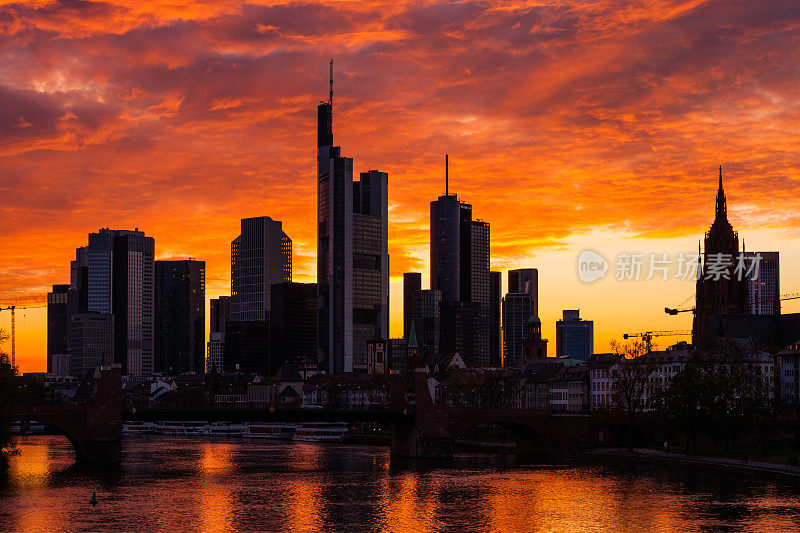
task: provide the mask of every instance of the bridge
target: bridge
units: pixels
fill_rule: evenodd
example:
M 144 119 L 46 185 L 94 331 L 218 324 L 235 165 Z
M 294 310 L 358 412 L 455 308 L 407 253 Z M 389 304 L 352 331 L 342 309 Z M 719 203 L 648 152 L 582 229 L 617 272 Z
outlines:
M 390 377 L 391 455 L 397 457 L 428 458 L 447 458 L 452 456 L 454 439 L 463 438 L 471 430 L 484 425 L 499 426 L 511 434 L 517 443 L 517 450 L 523 453 L 556 457 L 571 456 L 588 443 L 590 434 L 590 416 L 582 414 L 553 414 L 548 411 L 523 409 L 505 409 L 454 407 L 435 404 L 427 380 L 428 376 L 424 369 L 416 369 L 413 376 L 412 394 L 408 394 L 400 374 L 392 373 Z
M 117 365 L 100 367 L 95 375 L 92 392 L 88 401 L 66 405 L 22 406 L 12 407 L 10 413 L 12 419 L 19 419 L 22 427 L 28 426 L 31 420 L 37 421 L 64 435 L 72 445 L 75 451 L 77 462 L 82 464 L 99 465 L 119 464 L 121 460 L 121 368 Z

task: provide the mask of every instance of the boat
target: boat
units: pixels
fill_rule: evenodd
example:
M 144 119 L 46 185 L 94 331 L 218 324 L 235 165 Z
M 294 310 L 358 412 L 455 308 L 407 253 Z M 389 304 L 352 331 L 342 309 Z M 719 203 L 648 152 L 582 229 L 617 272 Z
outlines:
M 16 421 L 11 423 L 10 428 L 10 432 L 13 434 L 20 434 L 21 432 L 21 423 L 18 421 Z
M 155 433 L 155 424 L 151 422 L 137 421 L 127 421 L 123 423 L 122 430 L 123 433 L 140 434 Z
M 204 435 L 208 422 L 204 421 L 162 421 L 155 424 L 155 433 L 163 435 L 186 436 Z
M 294 436 L 294 441 L 313 442 L 341 442 L 349 431 L 348 426 L 344 423 L 335 423 L 320 422 L 316 423 L 305 423 L 300 425 L 296 430 Z
M 206 435 L 220 437 L 240 437 L 243 433 L 244 425 L 240 423 L 222 422 L 212 422 L 214 423 L 207 424 L 204 431 Z
M 242 435 L 243 437 L 260 438 L 266 438 L 284 440 L 290 440 L 294 437 L 295 431 L 298 426 L 292 424 L 278 423 L 269 423 L 258 422 L 254 423 L 246 423 Z

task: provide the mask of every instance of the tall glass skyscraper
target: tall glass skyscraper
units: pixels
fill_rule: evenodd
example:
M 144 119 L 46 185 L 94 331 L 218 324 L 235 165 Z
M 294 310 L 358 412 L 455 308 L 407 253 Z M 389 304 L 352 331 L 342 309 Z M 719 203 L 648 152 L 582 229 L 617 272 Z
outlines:
M 283 231 L 281 221 L 276 221 L 266 216 L 241 219 L 241 234 L 231 242 L 231 282 L 230 321 L 264 321 L 269 319 L 270 303 L 270 288 L 272 284 L 291 281 L 292 277 L 292 241 Z
M 155 261 L 156 281 L 156 307 L 155 311 L 156 329 L 155 356 L 154 368 L 156 372 L 163 372 L 174 375 L 190 372 L 203 373 L 205 369 L 205 262 L 193 260 Z
M 88 309 L 89 313 L 114 314 L 114 358 L 128 375 L 149 375 L 153 373 L 154 355 L 154 239 L 137 230 L 112 230 L 105 228 L 89 235 L 88 258 Z
M 353 159 L 341 156 L 340 146 L 333 146 L 332 119 L 332 84 L 330 101 L 318 105 L 318 171 L 317 175 L 318 281 L 319 339 L 318 362 L 322 369 L 331 372 L 367 371 L 366 342 L 375 337 L 388 338 L 388 173 L 373 170 L 361 174 L 360 181 L 353 182 Z

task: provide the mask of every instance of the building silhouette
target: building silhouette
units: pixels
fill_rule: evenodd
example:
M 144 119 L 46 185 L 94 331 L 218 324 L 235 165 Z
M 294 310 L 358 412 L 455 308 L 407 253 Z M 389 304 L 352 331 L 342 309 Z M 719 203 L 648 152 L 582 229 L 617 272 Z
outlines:
M 266 216 L 261 217 L 247 218 L 241 220 L 241 234 L 231 242 L 231 308 L 230 315 L 232 321 L 263 321 L 269 319 L 270 303 L 270 285 L 292 280 L 292 241 L 282 229 L 282 222 L 274 220 Z
M 89 234 L 87 288 L 88 312 L 113 316 L 115 362 L 120 363 L 124 373 L 132 375 L 152 375 L 154 362 L 154 239 L 137 230 L 112 230 L 105 228 L 96 233 Z
M 56 354 L 68 354 L 69 330 L 69 321 L 70 317 L 69 306 L 69 293 L 70 285 L 61 284 L 52 286 L 52 292 L 47 294 L 47 372 L 49 373 L 54 371 L 53 359 Z
M 230 296 L 221 296 L 210 300 L 210 333 L 225 333 L 226 323 L 231 320 L 230 313 Z
M 748 302 L 749 312 L 754 315 L 777 315 L 781 314 L 780 295 L 780 269 L 779 252 L 744 252 L 747 270 Z M 756 261 L 758 265 L 754 265 Z
M 711 334 L 709 326 L 714 315 L 749 313 L 748 296 L 748 283 L 743 274 L 736 270 L 739 252 L 739 238 L 728 220 L 726 200 L 722 179 L 722 169 L 720 165 L 719 172 L 719 179 L 715 210 L 715 218 L 709 230 L 705 235 L 700 272 L 696 284 L 696 299 L 692 333 L 692 343 L 697 346 Z
M 489 363 L 491 367 L 500 367 L 502 363 L 501 322 L 502 276 L 501 272 L 495 271 L 490 271 L 490 287 L 489 318 L 490 324 L 489 331 L 490 339 L 489 343 L 490 357 Z
M 313 283 L 284 282 L 272 285 L 272 306 L 270 322 L 270 375 L 274 375 L 285 362 L 295 364 L 303 360 L 315 361 L 317 353 L 317 286 Z
M 530 317 L 535 316 L 533 300 L 530 294 L 525 292 L 507 293 L 502 302 L 503 326 L 503 366 L 513 366 L 524 360 L 524 342 Z
M 205 370 L 205 262 L 193 260 L 155 261 L 156 284 L 155 329 L 155 356 L 154 371 L 174 375 L 191 372 L 202 374 Z
M 459 200 L 455 194 L 449 195 L 449 171 L 446 158 L 446 193 L 430 203 L 430 251 L 431 289 L 441 291 L 443 308 L 441 325 L 443 329 L 441 336 L 443 344 L 440 348 L 445 354 L 450 348 L 450 341 L 457 337 L 453 331 L 445 333 L 444 328 L 449 327 L 464 328 L 467 321 L 473 329 L 469 334 L 471 341 L 469 346 L 458 352 L 468 366 L 483 367 L 490 366 L 491 308 L 490 253 L 490 223 L 472 219 L 472 206 Z M 474 304 L 469 306 L 450 305 L 457 302 Z
M 523 268 L 508 271 L 508 293 L 526 293 L 530 295 L 533 303 L 533 313 L 539 315 L 538 294 L 538 270 L 534 268 Z
M 69 347 L 69 374 L 75 377 L 84 377 L 88 371 L 92 371 L 99 366 L 112 363 L 115 359 L 114 316 L 109 314 L 87 312 L 75 314 L 70 318 Z
M 342 156 L 340 147 L 333 145 L 332 116 L 332 66 L 331 62 L 331 92 L 329 101 L 318 105 L 317 240 L 317 266 L 319 343 L 317 358 L 319 366 L 330 373 L 361 371 L 367 371 L 367 342 L 376 337 L 387 339 L 389 319 L 388 306 L 388 173 L 373 170 L 361 173 L 359 182 L 353 182 L 353 159 Z
M 412 318 L 412 300 L 414 292 L 421 290 L 421 273 L 415 272 L 407 272 L 403 274 L 403 335 L 405 339 L 408 334 Z
M 593 353 L 593 321 L 581 319 L 579 310 L 563 310 L 562 315 L 562 320 L 556 321 L 556 357 L 570 357 L 582 361 L 588 361 L 591 357 Z

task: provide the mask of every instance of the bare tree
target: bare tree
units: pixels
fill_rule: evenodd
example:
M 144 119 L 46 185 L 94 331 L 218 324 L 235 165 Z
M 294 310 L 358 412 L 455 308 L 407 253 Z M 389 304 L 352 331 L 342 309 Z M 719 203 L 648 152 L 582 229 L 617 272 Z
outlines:
M 643 400 L 650 376 L 659 366 L 658 362 L 649 356 L 654 346 L 648 338 L 621 344 L 614 340 L 611 344 L 612 352 L 619 357 L 619 361 L 612 367 L 610 374 L 615 391 L 618 405 L 624 408 L 627 414 L 628 432 L 628 448 L 632 452 L 634 441 L 634 428 L 636 415 L 644 408 Z

